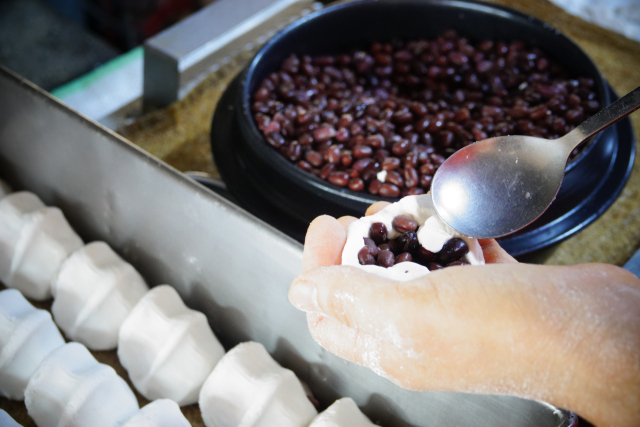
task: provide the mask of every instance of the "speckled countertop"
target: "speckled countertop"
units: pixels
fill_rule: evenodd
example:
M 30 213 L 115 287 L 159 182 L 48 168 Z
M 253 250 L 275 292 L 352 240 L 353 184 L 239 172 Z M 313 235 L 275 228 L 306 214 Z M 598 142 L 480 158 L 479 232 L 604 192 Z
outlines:
M 144 149 L 182 171 L 196 170 L 218 175 L 212 159 L 209 142 L 209 134 L 211 119 L 215 106 L 231 79 L 239 72 L 250 57 L 249 53 L 227 65 L 204 81 L 185 99 L 163 110 L 152 112 L 120 131 L 124 136 Z M 579 234 L 553 247 L 527 257 L 525 261 L 549 264 L 571 264 L 585 262 L 603 262 L 623 265 L 640 246 L 640 179 L 636 166 L 620 197 L 604 215 Z M 495 2 L 509 6 L 539 18 L 558 28 L 583 48 L 595 61 L 608 81 L 618 94 L 625 94 L 640 85 L 640 44 L 611 31 L 595 26 L 567 13 L 547 0 L 499 0 Z M 23 402 L 14 402 L 0 397 L 0 409 L 4 409 L 25 427 L 35 427 L 34 422 L 28 416 Z M 128 376 L 118 361 L 115 351 L 102 352 L 92 352 L 99 361 L 114 367 L 119 374 L 128 381 Z M 204 426 L 197 405 L 191 405 L 181 409 L 194 427 Z M 640 112 L 632 116 L 634 130 L 640 129 Z M 51 302 L 38 304 L 39 308 L 50 309 Z M 147 403 L 146 399 L 136 393 L 141 406 Z

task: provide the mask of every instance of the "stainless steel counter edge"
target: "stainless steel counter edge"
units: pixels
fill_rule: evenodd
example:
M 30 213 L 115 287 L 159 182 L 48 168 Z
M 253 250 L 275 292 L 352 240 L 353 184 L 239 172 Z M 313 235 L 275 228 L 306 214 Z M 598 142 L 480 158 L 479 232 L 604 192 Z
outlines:
M 242 341 L 253 340 L 261 342 L 282 365 L 294 370 L 325 405 L 342 396 L 352 397 L 373 420 L 386 427 L 413 425 L 446 427 L 453 426 L 533 427 L 567 425 L 567 414 L 541 403 L 510 397 L 431 392 L 423 393 L 406 391 L 366 369 L 341 359 L 323 350 L 309 335 L 304 314 L 292 307 L 287 298 L 288 286 L 301 267 L 301 245 L 146 153 L 113 132 L 83 117 L 32 84 L 0 67 L 0 175 L 18 190 L 24 189 L 36 192 L 47 204 L 59 206 L 85 241 L 104 240 L 138 269 L 151 286 L 166 283 L 175 287 L 188 305 L 207 314 L 212 327 L 227 349 Z

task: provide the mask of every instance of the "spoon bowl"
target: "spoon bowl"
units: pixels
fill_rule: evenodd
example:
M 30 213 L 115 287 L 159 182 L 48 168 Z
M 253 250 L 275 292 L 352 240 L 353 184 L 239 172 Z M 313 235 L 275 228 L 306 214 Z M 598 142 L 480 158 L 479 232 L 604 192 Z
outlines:
M 561 184 L 568 155 L 559 142 L 528 136 L 513 136 L 487 139 L 466 147 L 453 154 L 438 170 L 432 183 L 432 195 L 438 213 L 444 222 L 461 233 L 476 237 L 500 237 L 519 230 L 539 217 L 556 197 Z
M 554 140 L 525 136 L 502 136 L 479 141 L 456 152 L 443 163 L 435 174 L 431 187 L 432 196 L 436 210 L 445 223 L 460 233 L 477 238 L 491 238 L 504 236 L 522 229 L 543 214 L 556 197 L 564 176 L 566 164 L 572 150 L 585 140 L 631 113 L 640 107 L 640 91 L 639 87 L 594 115 L 561 138 Z

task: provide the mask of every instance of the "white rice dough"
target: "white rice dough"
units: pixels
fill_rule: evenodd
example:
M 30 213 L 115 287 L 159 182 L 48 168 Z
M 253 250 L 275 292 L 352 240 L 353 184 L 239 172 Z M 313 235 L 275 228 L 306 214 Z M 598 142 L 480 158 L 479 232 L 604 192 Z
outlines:
M 309 427 L 378 427 L 363 414 L 355 403 L 351 398 L 342 398 L 333 403 L 331 406 L 314 418 Z
M 186 306 L 175 289 L 167 285 L 161 285 L 153 288 L 140 300 L 123 323 L 119 332 L 118 355 L 121 364 L 127 371 L 136 389 L 149 400 L 168 398 L 174 400 L 181 406 L 187 405 L 197 402 L 200 389 L 206 378 L 224 354 L 224 350 L 212 331 L 205 315 Z
M 25 403 L 29 415 L 39 427 L 115 427 L 121 425 L 139 410 L 138 404 L 135 396 L 125 381 L 117 375 L 114 369 L 107 365 L 99 363 L 81 343 L 69 343 L 51 353 L 40 365 L 29 382 L 25 391 Z
M 5 427 L 23 427 L 15 421 L 8 413 L 3 410 L 0 409 L 0 426 Z
M 191 427 L 191 425 L 181 412 L 177 403 L 169 399 L 160 399 L 152 402 L 143 407 L 126 422 L 122 427 Z
M 120 327 L 133 308 L 148 290 L 148 286 L 138 272 L 129 264 L 123 260 L 105 242 L 93 242 L 76 251 L 63 263 L 52 289 L 54 297 L 52 312 L 55 321 L 69 339 L 83 344 L 92 350 L 111 350 L 116 348 Z
M 0 395 L 10 399 L 19 400 L 24 399 L 24 391 L 28 382 L 39 365 L 52 351 L 64 345 L 64 340 L 52 319 L 48 311 L 35 308 L 17 289 L 7 289 L 0 292 Z
M 261 343 L 247 342 L 236 346 L 223 357 L 205 382 L 200 393 L 199 404 L 204 422 L 207 427 L 306 427 L 318 412 L 308 398 L 300 382 L 292 371 L 283 368 L 273 360 Z
M 12 188 L 6 183 L 2 180 L 0 178 L 0 199 L 1 199 L 12 192 Z
M 41 209 L 45 207 L 44 203 L 34 194 L 29 192 L 24 191 L 10 194 L 0 200 L 0 280 L 6 284 L 10 276 L 12 263 L 17 245 L 26 222 L 28 218 L 28 214 Z
M 447 241 L 454 237 L 458 237 L 465 241 L 469 247 L 469 253 L 462 258 L 472 265 L 484 264 L 482 249 L 476 239 L 462 235 L 448 226 L 438 217 L 430 194 L 414 196 L 408 196 L 386 207 L 374 215 L 362 217 L 350 224 L 347 230 L 347 239 L 342 254 L 342 265 L 348 265 L 357 267 L 380 276 L 399 281 L 409 281 L 430 273 L 428 268 L 413 262 L 403 262 L 388 268 L 375 265 L 360 265 L 358 258 L 358 252 L 365 246 L 363 238 L 368 236 L 372 224 L 378 222 L 385 224 L 388 231 L 388 238 L 392 239 L 397 237 L 401 234 L 392 227 L 392 220 L 399 215 L 411 216 L 418 223 L 419 227 L 416 233 L 419 242 L 426 249 L 434 253 L 439 252 Z
M 41 203 L 37 197 L 28 193 L 15 193 L 0 200 L 0 230 L 5 221 L 8 225 L 8 232 L 1 232 L 0 242 L 2 249 L 0 267 L 3 282 L 8 286 L 19 290 L 28 298 L 41 301 L 51 298 L 51 287 L 63 262 L 76 250 L 82 246 L 83 242 L 70 226 L 61 211 L 55 207 L 39 207 Z

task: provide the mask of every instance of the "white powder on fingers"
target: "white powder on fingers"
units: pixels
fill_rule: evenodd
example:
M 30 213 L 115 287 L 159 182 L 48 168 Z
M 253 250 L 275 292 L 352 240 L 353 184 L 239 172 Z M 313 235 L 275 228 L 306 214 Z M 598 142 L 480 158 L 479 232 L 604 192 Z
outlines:
M 361 333 L 358 336 L 362 343 L 361 358 L 363 366 L 364 366 L 372 370 L 376 374 L 385 378 L 389 378 L 389 376 L 382 366 L 381 347 L 380 343 L 378 339 L 368 334 Z

